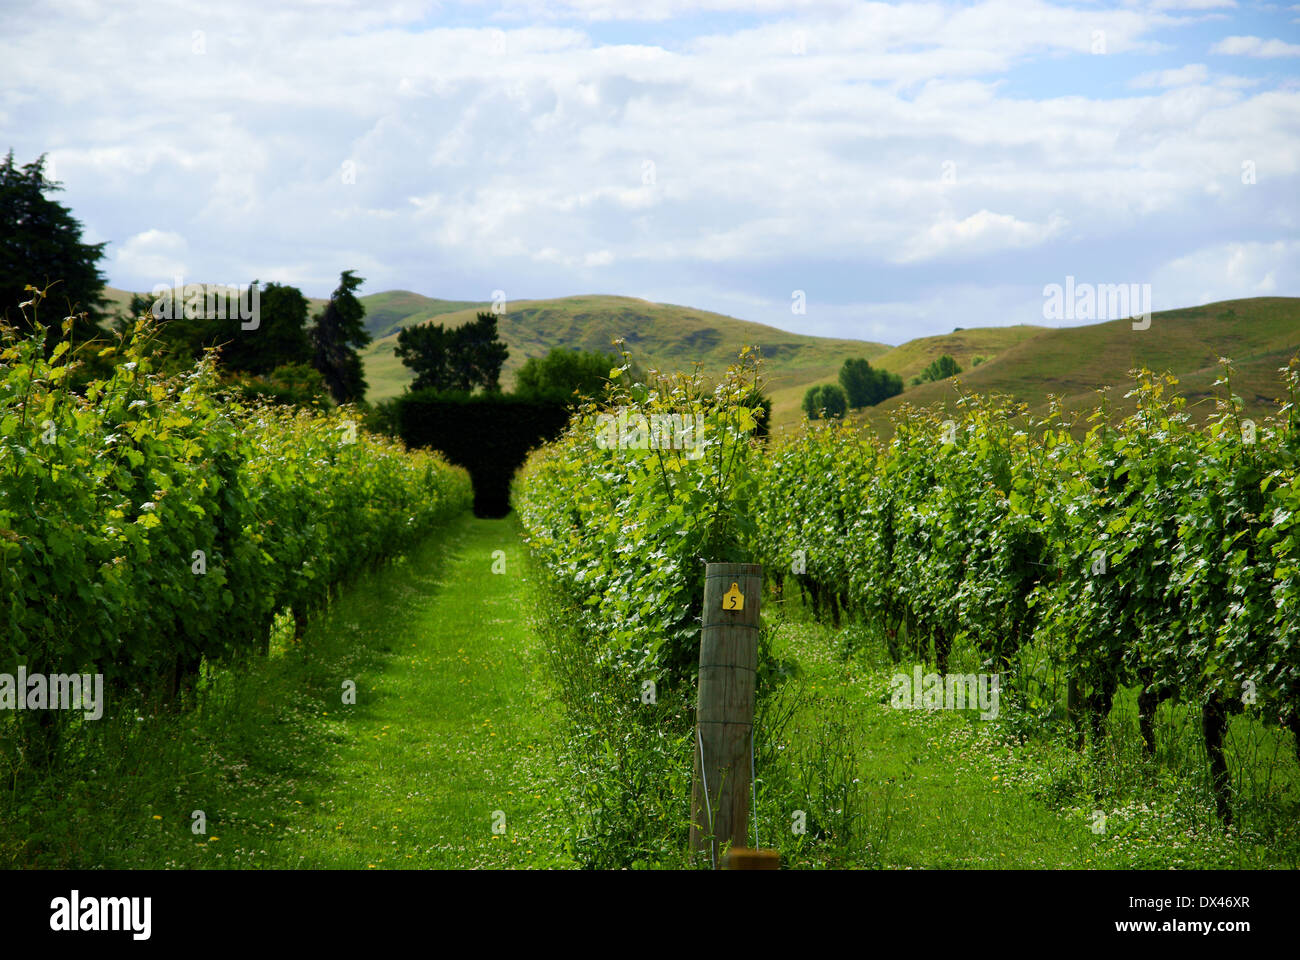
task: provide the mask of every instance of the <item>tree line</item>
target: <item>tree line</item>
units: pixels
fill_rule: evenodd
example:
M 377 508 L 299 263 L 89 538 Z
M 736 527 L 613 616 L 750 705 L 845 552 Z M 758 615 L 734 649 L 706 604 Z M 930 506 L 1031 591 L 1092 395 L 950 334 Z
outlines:
M 898 375 L 873 367 L 863 358 L 850 358 L 845 360 L 839 372 L 837 384 L 814 385 L 806 391 L 801 407 L 811 420 L 843 417 L 849 409 L 857 409 L 875 405 L 903 391 L 903 383 Z
M 68 379 L 74 387 L 109 376 L 121 358 L 114 355 L 113 334 L 132 335 L 139 318 L 152 316 L 149 337 L 155 365 L 168 372 L 182 372 L 209 351 L 217 348 L 223 384 L 242 395 L 295 404 L 364 404 L 367 387 L 359 351 L 372 341 L 357 292 L 365 280 L 344 269 L 325 307 L 312 317 L 308 298 L 294 285 L 253 280 L 246 291 L 207 285 L 143 294 L 133 294 L 125 310 L 115 310 L 104 292 L 107 279 L 99 268 L 107 243 L 83 243 L 83 226 L 63 204 L 48 196 L 64 188 L 46 176 L 44 155 L 25 165 L 17 164 L 11 149 L 0 165 L 0 319 L 20 335 L 31 332 L 39 321 L 44 327 L 47 360 L 65 336 L 77 363 Z M 499 394 L 500 376 L 509 354 L 492 312 L 479 312 L 473 321 L 451 329 L 432 322 L 401 329 L 394 353 L 413 374 L 412 391 Z M 612 353 L 555 348 L 545 357 L 528 359 L 516 374 L 515 395 L 522 398 L 575 400 L 602 397 L 611 372 L 625 361 Z M 257 296 L 256 323 L 246 323 L 254 290 Z M 638 380 L 645 375 L 635 364 L 628 365 L 627 376 Z M 757 396 L 758 407 L 770 413 L 770 400 Z M 374 411 L 373 426 L 384 427 L 382 411 Z
M 0 166 L 0 317 L 20 334 L 30 332 L 39 319 L 46 327 L 47 358 L 66 331 L 81 363 L 80 382 L 108 375 L 115 360 L 108 340 L 110 325 L 119 333 L 131 331 L 137 318 L 166 311 L 153 329 L 153 350 L 167 370 L 184 370 L 211 348 L 220 348 L 221 368 L 227 385 L 272 399 L 299 402 L 332 400 L 339 404 L 363 401 L 366 388 L 359 351 L 372 339 L 364 324 L 365 310 L 355 292 L 365 280 L 346 269 L 324 309 L 309 319 L 309 301 L 297 287 L 275 283 L 249 285 L 257 290 L 257 323 L 242 327 L 236 290 L 211 291 L 184 305 L 186 290 L 176 290 L 165 296 L 178 308 L 156 312 L 157 295 L 134 294 L 124 314 L 112 317 L 111 303 L 104 295 L 106 278 L 99 268 L 106 243 L 90 244 L 82 242 L 82 225 L 66 207 L 48 195 L 64 188 L 45 174 L 45 155 L 26 165 L 18 166 L 11 149 Z M 38 286 L 58 308 L 56 319 L 72 318 L 63 325 L 22 308 L 39 302 L 29 285 Z

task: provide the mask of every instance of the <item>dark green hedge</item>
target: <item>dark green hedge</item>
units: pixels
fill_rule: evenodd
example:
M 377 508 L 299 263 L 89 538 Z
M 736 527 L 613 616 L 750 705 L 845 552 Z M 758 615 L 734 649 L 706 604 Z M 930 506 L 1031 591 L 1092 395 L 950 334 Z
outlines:
M 564 400 L 519 397 L 505 394 L 471 395 L 418 390 L 395 400 L 398 431 L 408 447 L 429 447 L 443 452 L 449 460 L 468 469 L 474 486 L 474 510 L 477 516 L 496 517 L 508 514 L 511 477 L 524 460 L 529 450 L 558 436 L 568 421 L 570 411 Z

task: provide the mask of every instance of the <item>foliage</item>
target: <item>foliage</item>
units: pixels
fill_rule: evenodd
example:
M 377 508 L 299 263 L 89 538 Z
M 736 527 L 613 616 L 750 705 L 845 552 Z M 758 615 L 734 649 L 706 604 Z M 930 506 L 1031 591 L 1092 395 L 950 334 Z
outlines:
M 748 508 L 754 494 L 754 411 L 742 402 L 757 384 L 757 363 L 750 353 L 710 391 L 700 375 L 654 376 L 649 384 L 620 385 L 601 406 L 584 403 L 556 442 L 534 453 L 516 479 L 511 498 L 523 524 L 525 544 L 567 596 L 577 599 L 582 610 L 581 625 L 595 646 L 598 661 L 667 683 L 685 683 L 697 667 L 699 606 L 706 562 L 743 562 L 750 554 L 754 529 Z M 655 428 L 655 418 L 676 416 L 689 431 L 678 436 Z M 620 414 L 627 428 L 617 427 Z
M 943 354 L 931 362 L 917 377 L 913 378 L 913 384 L 943 380 L 956 375 L 963 370 L 951 355 Z
M 77 364 L 65 340 L 44 360 L 39 325 L 26 337 L 7 330 L 0 373 L 0 671 L 25 663 L 32 671 L 105 673 L 108 682 L 156 689 L 161 678 L 176 684 L 195 673 L 202 659 L 220 660 L 263 647 L 275 614 L 291 607 L 300 620 L 354 571 L 407 546 L 469 505 L 469 478 L 433 453 L 407 453 L 399 444 L 353 430 L 349 408 L 323 413 L 220 402 L 220 385 L 211 355 L 180 376 L 157 372 L 151 359 L 153 328 L 143 319 L 112 348 L 121 357 L 108 379 L 91 381 L 81 396 L 68 388 Z
M 326 386 L 324 378 L 316 368 L 306 363 L 279 366 L 264 377 L 255 377 L 245 374 L 238 374 L 224 381 L 230 386 L 234 387 L 245 402 L 264 400 L 287 405 L 314 406 L 333 406 L 333 401 Z
M 848 408 L 848 398 L 843 388 L 833 384 L 812 386 L 805 394 L 802 404 L 803 409 L 810 420 L 837 418 L 842 418 Z
M 1098 727 L 1121 684 L 1138 684 L 1140 720 L 1150 748 L 1155 708 L 1163 697 L 1185 698 L 1205 710 L 1206 746 L 1215 783 L 1222 786 L 1222 730 L 1225 713 L 1249 708 L 1300 731 L 1300 647 L 1296 642 L 1300 577 L 1300 530 L 1296 476 L 1298 367 L 1294 360 L 1286 372 L 1291 399 L 1278 417 L 1257 425 L 1243 419 L 1226 372 L 1219 419 L 1202 429 L 1192 426 L 1181 399 L 1167 397 L 1175 379 L 1135 371 L 1135 413 L 1112 427 L 1108 407 L 1098 408 L 1084 437 L 1059 405 L 1042 423 L 1031 420 L 1025 407 L 971 395 L 960 398 L 961 422 L 904 406 L 896 415 L 889 443 L 837 424 L 808 430 L 778 448 L 760 465 L 756 501 L 761 559 L 780 585 L 792 572 L 820 615 L 837 619 L 844 610 L 879 627 L 895 657 L 933 655 L 942 670 L 956 640 L 980 650 L 987 670 L 1017 679 L 1027 703 L 1051 713 L 1055 696 L 1068 692 L 1067 705 Z M 1067 673 L 1069 691 L 1051 690 L 1019 670 L 1019 653 L 1032 643 Z M 1225 793 L 1219 789 L 1220 811 L 1227 814 Z
M 529 358 L 516 374 L 515 393 L 522 396 L 559 398 L 566 401 L 598 398 L 603 394 L 612 367 L 620 363 L 617 356 L 602 353 L 568 349 L 560 347 L 551 350 L 542 358 Z
M 468 470 L 474 484 L 474 510 L 481 517 L 504 516 L 509 510 L 511 478 L 530 450 L 557 436 L 567 423 L 570 413 L 564 401 L 554 398 L 532 398 L 501 394 L 471 394 L 425 390 L 407 393 L 393 402 L 397 431 L 409 448 L 427 447 L 441 451 L 453 462 Z
M 740 400 L 742 405 L 750 408 L 753 412 L 756 423 L 753 435 L 756 439 L 763 440 L 769 436 L 772 416 L 772 400 L 761 388 L 755 387 Z
M 470 392 L 478 387 L 491 394 L 499 391 L 500 370 L 508 355 L 508 349 L 498 336 L 496 315 L 490 312 L 479 312 L 474 321 L 449 330 L 440 324 L 428 323 L 402 329 L 398 335 L 395 355 L 415 373 L 415 379 L 411 386 L 412 391 L 429 390 Z
M 875 405 L 903 391 L 903 382 L 899 375 L 871 367 L 869 362 L 864 358 L 847 358 L 839 371 L 839 382 L 845 393 L 849 407 L 855 409 Z
M 545 599 L 539 612 L 552 670 L 571 722 L 564 748 L 567 766 L 576 772 L 571 811 L 576 820 L 571 852 L 579 862 L 594 868 L 678 863 L 687 843 L 692 747 L 691 708 L 699 656 L 699 627 L 706 562 L 746 561 L 752 554 L 754 528 L 749 514 L 755 486 L 752 464 L 761 448 L 754 436 L 760 411 L 756 358 L 748 352 L 710 389 L 701 375 L 651 376 L 649 384 L 627 383 L 627 354 L 604 404 L 583 403 L 557 441 L 535 452 L 515 479 L 512 498 Z M 641 700 L 647 682 L 655 684 L 654 702 Z
M 354 293 L 364 281 L 349 270 L 341 272 L 339 285 L 312 327 L 310 333 L 313 365 L 322 375 L 334 400 L 340 404 L 358 402 L 364 399 L 366 387 L 361 360 L 357 350 L 369 344 L 372 338 L 364 326 L 365 309 Z
M 178 373 L 188 369 L 209 350 L 219 349 L 219 367 L 225 374 L 264 378 L 280 367 L 293 367 L 310 362 L 312 355 L 307 333 L 308 301 L 297 287 L 273 283 L 261 286 L 255 280 L 243 293 L 232 288 L 206 288 L 197 284 L 148 295 L 134 294 L 125 316 L 119 317 L 116 328 L 119 335 L 130 335 L 138 318 L 149 317 L 153 357 L 164 369 Z M 252 289 L 257 287 L 258 305 L 256 326 L 239 316 L 251 306 Z
M 43 285 L 55 282 L 54 301 L 77 317 L 71 330 L 76 343 L 96 338 L 107 301 L 102 294 L 105 278 L 96 265 L 103 258 L 105 243 L 92 244 L 82 243 L 82 226 L 66 207 L 45 195 L 63 189 L 59 183 L 45 178 L 45 155 L 24 166 L 16 166 L 12 149 L 0 165 L 0 320 L 25 331 L 32 329 L 27 314 L 19 305 L 29 300 L 27 285 L 32 279 Z M 47 353 L 54 348 L 54 337 L 46 347 Z

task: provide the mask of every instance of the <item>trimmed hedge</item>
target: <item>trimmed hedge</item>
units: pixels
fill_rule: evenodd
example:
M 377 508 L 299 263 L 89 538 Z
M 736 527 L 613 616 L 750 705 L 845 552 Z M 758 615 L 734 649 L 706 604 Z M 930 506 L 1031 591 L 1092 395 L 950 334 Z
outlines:
M 469 471 L 474 486 L 474 512 L 481 517 L 499 517 L 509 513 L 511 480 L 530 450 L 558 437 L 568 423 L 571 409 L 563 399 L 527 398 L 502 394 L 472 395 L 425 390 L 407 394 L 395 400 L 399 435 L 408 446 L 434 448 Z

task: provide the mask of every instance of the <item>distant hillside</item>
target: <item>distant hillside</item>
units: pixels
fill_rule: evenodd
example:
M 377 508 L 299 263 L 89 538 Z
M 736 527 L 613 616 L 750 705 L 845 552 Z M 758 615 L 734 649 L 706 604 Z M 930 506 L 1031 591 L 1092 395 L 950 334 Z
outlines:
M 1118 415 L 1133 409 L 1123 396 L 1129 389 L 1128 370 L 1143 366 L 1178 376 L 1181 390 L 1199 418 L 1213 414 L 1214 382 L 1220 375 L 1218 357 L 1229 357 L 1237 370 L 1232 391 L 1243 398 L 1252 416 L 1273 410 L 1282 390 L 1277 370 L 1300 350 L 1300 298 L 1271 297 L 1226 301 L 1152 314 L 1150 329 L 1134 330 L 1129 319 L 1068 328 L 1042 329 L 975 369 L 965 363 L 957 380 L 967 392 L 1008 394 L 1028 404 L 1037 414 L 1046 413 L 1051 395 L 1062 397 L 1072 409 L 1092 408 L 1098 401 L 1097 389 L 1110 386 L 1110 402 Z M 856 416 L 887 434 L 889 414 L 905 402 L 922 407 L 936 402 L 951 403 L 957 395 L 953 382 L 923 384 Z M 889 367 L 889 353 L 877 362 Z M 911 345 L 907 344 L 890 353 L 901 353 Z
M 457 311 L 473 311 L 477 309 L 486 309 L 486 305 L 468 301 L 453 301 L 426 297 L 412 292 L 398 290 L 362 296 L 361 301 L 366 309 L 365 326 L 376 340 L 394 333 L 404 327 L 418 324 Z
M 1244 398 L 1253 416 L 1272 409 L 1281 391 L 1277 370 L 1300 350 L 1300 297 L 1271 297 L 1228 301 L 1152 314 L 1150 329 L 1134 330 L 1129 319 L 1061 329 L 1029 325 L 961 329 L 949 334 L 914 339 L 895 347 L 867 341 L 806 336 L 702 310 L 618 296 L 593 295 L 508 303 L 498 328 L 511 353 L 503 371 L 503 387 L 511 388 L 515 371 L 529 358 L 542 356 L 555 347 L 612 351 L 611 340 L 622 337 L 636 360 L 647 369 L 688 370 L 699 362 L 707 375 L 718 374 L 746 343 L 760 348 L 765 358 L 775 426 L 798 425 L 802 395 L 811 384 L 836 382 L 839 367 L 847 357 L 862 357 L 908 381 L 941 354 L 951 354 L 964 369 L 958 379 L 965 391 L 1009 394 L 1043 414 L 1052 395 L 1063 397 L 1072 408 L 1092 408 L 1099 388 L 1110 387 L 1111 404 L 1120 415 L 1129 409 L 1127 370 L 1140 366 L 1174 373 L 1199 416 L 1211 414 L 1219 356 L 1231 357 L 1238 371 L 1233 391 Z M 491 304 L 437 299 L 402 290 L 362 296 L 374 342 L 362 352 L 371 402 L 397 396 L 410 381 L 409 372 L 393 354 L 399 329 L 432 320 L 454 328 Z M 958 396 L 952 381 L 908 387 L 902 395 L 851 416 L 887 434 L 890 414 L 902 404 L 950 403 Z M 131 294 L 108 287 L 105 295 L 124 308 Z M 309 303 L 314 315 L 326 301 L 314 298 Z M 976 356 L 986 357 L 979 367 L 972 366 Z
M 1049 328 L 1027 325 L 963 329 L 952 333 L 914 339 L 869 359 L 872 365 L 900 375 L 905 385 L 942 354 L 952 355 L 964 370 L 971 369 L 975 357 L 984 357 L 986 362 L 1025 341 L 1041 334 Z M 778 425 L 796 422 L 802 417 L 801 405 L 803 394 L 811 384 L 806 382 L 773 391 L 773 422 Z M 819 382 L 838 382 L 838 368 L 836 364 Z
M 637 362 L 647 369 L 690 370 L 698 361 L 706 374 L 717 374 L 731 362 L 745 343 L 761 349 L 771 390 L 798 390 L 810 383 L 835 376 L 845 356 L 875 358 L 891 348 L 874 342 L 800 335 L 706 311 L 626 297 L 594 295 L 508 303 L 497 328 L 511 351 L 503 372 L 503 386 L 510 387 L 515 371 L 529 358 L 543 356 L 553 347 L 613 352 L 612 341 L 621 337 Z M 363 351 L 371 401 L 395 396 L 410 382 L 409 372 L 394 355 L 397 329 L 435 317 L 447 327 L 470 321 L 477 311 L 489 309 L 487 302 L 444 310 L 453 301 L 440 301 L 401 292 L 400 307 L 385 301 L 387 332 Z M 362 298 L 369 315 L 372 300 L 396 295 L 378 294 Z

